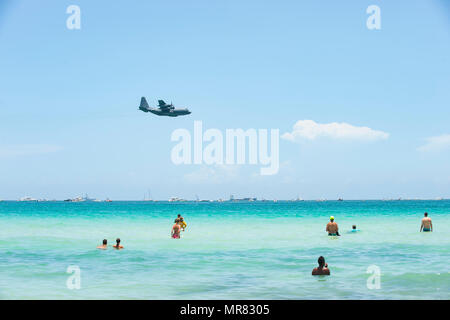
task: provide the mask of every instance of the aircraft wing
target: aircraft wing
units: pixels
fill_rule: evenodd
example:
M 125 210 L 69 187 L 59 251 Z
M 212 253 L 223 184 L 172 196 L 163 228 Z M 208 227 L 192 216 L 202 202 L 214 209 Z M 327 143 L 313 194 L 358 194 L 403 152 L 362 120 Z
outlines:
M 162 100 L 158 100 L 158 106 L 162 108 L 167 107 L 169 106 Z

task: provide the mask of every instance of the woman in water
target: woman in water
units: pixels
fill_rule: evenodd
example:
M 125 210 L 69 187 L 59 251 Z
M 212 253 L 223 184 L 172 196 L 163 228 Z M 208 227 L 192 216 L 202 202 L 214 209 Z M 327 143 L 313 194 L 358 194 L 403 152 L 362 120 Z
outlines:
M 113 245 L 114 248 L 120 250 L 118 249 L 123 249 L 123 246 L 120 245 L 120 240 L 121 242 L 120 238 L 117 238 L 116 241 L 116 245 Z
M 181 228 L 179 224 L 180 222 L 179 218 L 175 219 L 175 223 L 172 228 L 171 233 L 171 237 L 174 239 L 180 239 L 180 232 Z
M 323 256 L 321 256 L 318 258 L 318 262 L 319 266 L 313 269 L 312 274 L 313 275 L 330 275 L 330 269 L 329 271 L 328 266 L 325 262 L 325 260 Z

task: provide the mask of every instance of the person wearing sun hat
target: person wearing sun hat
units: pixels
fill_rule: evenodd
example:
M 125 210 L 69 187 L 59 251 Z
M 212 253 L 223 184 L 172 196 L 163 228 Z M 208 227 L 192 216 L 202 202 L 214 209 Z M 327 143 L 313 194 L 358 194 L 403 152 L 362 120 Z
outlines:
M 327 231 L 329 236 L 340 236 L 338 230 L 338 226 L 336 222 L 334 222 L 334 216 L 330 216 L 330 222 L 327 224 L 326 228 L 326 232 Z

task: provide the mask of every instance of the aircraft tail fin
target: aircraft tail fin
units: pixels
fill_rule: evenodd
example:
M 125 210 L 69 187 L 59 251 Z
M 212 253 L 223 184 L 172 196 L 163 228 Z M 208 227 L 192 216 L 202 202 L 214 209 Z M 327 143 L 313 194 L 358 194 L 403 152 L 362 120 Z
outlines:
M 149 107 L 148 103 L 147 102 L 145 97 L 142 97 L 141 100 L 139 108 L 142 109 L 148 109 Z

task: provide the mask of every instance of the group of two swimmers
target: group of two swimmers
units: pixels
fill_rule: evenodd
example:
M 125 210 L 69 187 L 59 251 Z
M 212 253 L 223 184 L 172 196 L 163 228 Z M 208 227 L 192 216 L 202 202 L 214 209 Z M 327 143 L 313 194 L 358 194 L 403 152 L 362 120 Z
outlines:
M 187 225 L 183 218 L 179 213 L 176 219 L 175 218 L 174 224 L 171 231 L 171 237 L 174 239 L 180 239 L 181 237 L 181 230 L 184 231 Z
M 121 241 L 120 238 L 117 238 L 116 241 L 116 245 L 111 246 L 113 247 L 113 248 L 118 250 L 123 249 L 123 246 L 121 245 L 120 244 Z M 104 239 L 102 243 L 102 245 L 96 247 L 99 249 L 106 250 L 107 248 L 107 239 Z
M 339 231 L 338 224 L 334 221 L 334 217 L 332 215 L 330 218 L 330 222 L 328 223 L 326 227 L 326 231 L 327 231 L 329 236 L 340 236 Z M 352 233 L 360 231 L 360 230 L 356 228 L 356 225 L 353 225 L 351 230 L 348 232 Z

